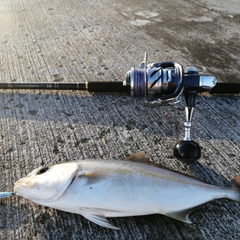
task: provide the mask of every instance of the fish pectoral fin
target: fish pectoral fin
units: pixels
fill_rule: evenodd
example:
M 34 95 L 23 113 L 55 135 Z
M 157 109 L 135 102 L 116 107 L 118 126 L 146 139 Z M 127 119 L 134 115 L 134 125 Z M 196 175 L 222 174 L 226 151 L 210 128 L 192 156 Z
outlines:
M 106 218 L 104 214 L 101 214 L 97 213 L 99 214 L 86 212 L 80 214 L 90 221 L 103 227 L 110 228 L 115 230 L 119 230 L 120 229 L 116 227 L 109 222 Z
M 193 208 L 189 209 L 187 209 L 179 211 L 166 213 L 163 215 L 165 215 L 174 219 L 187 223 L 191 224 L 192 223 L 190 219 L 189 218 L 189 214 L 195 209 Z
M 78 176 L 79 178 L 83 178 L 87 180 L 87 184 L 93 184 L 98 183 L 103 180 L 104 180 L 109 177 L 109 173 L 106 171 L 87 171 L 83 172 L 80 172 Z

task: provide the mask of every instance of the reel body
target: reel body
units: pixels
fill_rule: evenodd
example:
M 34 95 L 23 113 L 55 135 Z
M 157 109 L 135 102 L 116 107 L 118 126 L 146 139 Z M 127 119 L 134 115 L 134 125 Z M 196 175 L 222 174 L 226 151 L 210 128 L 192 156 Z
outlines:
M 130 86 L 131 92 L 131 96 L 136 97 L 145 97 L 145 104 L 154 104 L 156 105 L 164 103 L 174 104 L 180 101 L 180 97 L 184 90 L 194 90 L 198 92 L 210 91 L 216 84 L 218 82 L 214 76 L 203 75 L 199 75 L 196 68 L 191 67 L 186 69 L 186 71 L 184 74 L 183 67 L 179 63 L 173 62 L 159 62 L 147 64 L 147 58 L 145 53 L 145 58 L 144 62 L 140 63 L 139 68 L 133 68 L 127 72 L 125 81 L 123 83 L 124 86 Z

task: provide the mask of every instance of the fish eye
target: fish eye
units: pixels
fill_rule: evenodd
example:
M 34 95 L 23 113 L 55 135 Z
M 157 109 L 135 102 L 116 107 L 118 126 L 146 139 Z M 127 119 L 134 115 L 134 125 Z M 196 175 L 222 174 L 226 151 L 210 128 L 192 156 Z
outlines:
M 44 167 L 40 169 L 39 170 L 36 174 L 37 175 L 43 174 L 44 173 L 48 171 L 49 169 L 49 167 L 47 166 L 45 167 Z

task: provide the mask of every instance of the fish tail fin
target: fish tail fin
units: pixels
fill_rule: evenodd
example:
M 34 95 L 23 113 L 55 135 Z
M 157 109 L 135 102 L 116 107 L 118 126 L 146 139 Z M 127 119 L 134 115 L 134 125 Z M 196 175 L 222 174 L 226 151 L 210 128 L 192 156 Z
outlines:
M 234 179 L 229 183 L 231 183 L 231 187 L 234 191 L 236 193 L 231 199 L 235 201 L 240 202 L 240 174 L 236 175 Z
M 239 189 L 240 192 L 240 174 L 236 175 L 235 177 L 231 182 L 231 183 L 234 187 Z

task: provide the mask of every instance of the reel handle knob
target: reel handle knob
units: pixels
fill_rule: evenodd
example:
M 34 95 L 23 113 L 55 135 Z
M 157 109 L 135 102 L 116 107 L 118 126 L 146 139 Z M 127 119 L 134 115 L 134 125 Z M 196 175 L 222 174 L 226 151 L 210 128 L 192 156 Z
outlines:
M 186 163 L 192 163 L 198 160 L 201 156 L 201 149 L 199 145 L 199 144 L 192 140 L 182 140 L 178 142 L 177 142 L 173 149 L 173 156 L 177 159 Z

